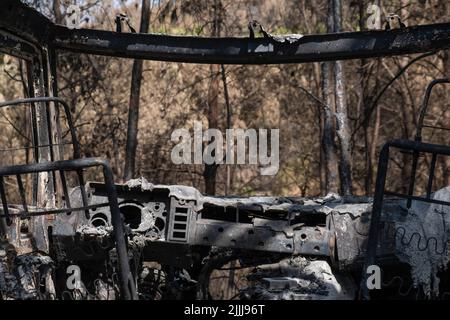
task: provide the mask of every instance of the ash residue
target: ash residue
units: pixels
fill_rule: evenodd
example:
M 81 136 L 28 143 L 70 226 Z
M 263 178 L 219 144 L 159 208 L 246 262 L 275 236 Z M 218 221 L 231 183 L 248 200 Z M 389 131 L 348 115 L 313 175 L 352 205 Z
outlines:
M 285 300 L 331 300 L 354 299 L 355 293 L 355 287 L 353 282 L 349 278 L 334 274 L 331 269 L 330 265 L 325 261 L 321 260 L 310 261 L 302 257 L 293 257 L 274 264 L 258 266 L 255 270 L 255 272 L 247 277 L 252 285 L 242 292 L 241 298 L 246 299 Z
M 395 235 L 396 239 L 397 255 L 401 261 L 408 263 L 411 267 L 411 273 L 415 286 L 421 288 L 426 296 L 437 296 L 439 293 L 439 284 L 440 280 L 437 275 L 439 271 L 445 270 L 448 266 L 449 259 L 450 225 L 450 208 L 447 206 L 414 201 L 411 208 L 403 222 L 397 222 L 395 225 Z M 449 201 L 450 197 L 450 186 L 438 191 L 432 195 L 433 199 L 445 201 Z
M 50 257 L 39 253 L 33 253 L 16 256 L 12 253 L 6 250 L 0 249 L 0 296 L 2 300 L 51 299 L 55 299 L 55 290 L 51 276 L 53 271 L 53 262 Z
M 83 225 L 78 228 L 76 232 L 83 235 L 90 236 L 106 236 L 112 233 L 113 232 L 113 228 L 112 227 L 108 227 L 102 226 L 96 227 L 85 225 Z

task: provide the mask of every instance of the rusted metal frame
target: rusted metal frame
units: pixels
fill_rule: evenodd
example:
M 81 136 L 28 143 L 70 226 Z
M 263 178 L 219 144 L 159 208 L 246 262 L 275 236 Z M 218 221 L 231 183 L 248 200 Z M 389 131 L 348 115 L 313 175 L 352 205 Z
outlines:
M 107 160 L 96 158 L 84 158 L 79 159 L 30 164 L 4 167 L 0 167 L 0 191 L 4 213 L 1 217 L 7 220 L 11 219 L 6 198 L 6 194 L 2 182 L 3 177 L 7 176 L 46 172 L 65 171 L 73 171 L 82 170 L 86 168 L 99 167 L 103 168 L 103 173 L 106 191 L 111 214 L 111 220 L 113 227 L 119 264 L 121 297 L 127 300 L 137 299 L 137 295 L 134 280 L 130 270 L 127 248 L 127 241 L 117 200 L 117 193 L 114 182 L 113 173 Z M 76 207 L 71 209 L 60 209 L 54 213 L 73 211 L 77 211 Z M 78 210 L 83 210 L 86 208 L 81 206 Z
M 44 96 L 48 94 L 48 85 L 44 75 L 46 71 L 46 65 L 47 57 L 45 51 L 45 42 L 40 42 L 35 38 L 22 32 L 15 30 L 9 25 L 5 25 L 2 20 L 0 23 L 0 34 L 3 41 L 0 50 L 25 60 L 27 64 L 27 77 L 30 97 L 39 96 Z M 54 196 L 53 187 L 54 185 L 52 177 L 45 182 L 44 177 L 37 174 L 33 174 L 32 179 L 32 204 L 35 205 L 39 203 L 49 203 L 53 202 Z M 31 114 L 33 141 L 34 146 L 47 144 L 41 142 L 45 140 L 48 133 L 48 128 L 45 124 L 47 119 L 46 105 L 40 103 L 38 107 L 31 109 Z M 49 161 L 50 157 L 42 150 L 35 146 L 34 151 L 35 162 Z M 37 236 L 36 246 L 40 249 L 44 251 L 48 249 L 45 239 Z M 32 231 L 37 228 L 46 230 L 42 221 L 33 221 L 31 227 Z M 21 23 L 26 26 L 29 20 L 25 19 L 19 22 L 15 21 L 14 23 Z M 43 30 L 38 27 L 37 30 Z M 16 20 L 20 20 L 15 17 Z
M 362 272 L 360 287 L 360 291 L 362 299 L 370 299 L 369 290 L 367 284 L 368 275 L 367 268 L 372 265 L 376 264 L 376 257 L 378 245 L 378 239 L 383 205 L 384 195 L 394 195 L 409 201 L 419 201 L 436 204 L 450 206 L 450 201 L 444 201 L 431 199 L 432 176 L 434 175 L 434 166 L 437 155 L 450 156 L 450 146 L 432 144 L 424 143 L 419 141 L 401 140 L 394 140 L 386 143 L 383 147 L 380 153 L 377 174 L 376 184 L 368 238 L 364 266 Z M 394 148 L 406 151 L 411 151 L 415 154 L 425 153 L 432 154 L 433 159 L 430 167 L 429 178 L 427 186 L 427 193 L 426 197 L 422 197 L 414 196 L 410 188 L 408 194 L 403 194 L 386 191 L 385 187 L 389 161 L 390 148 Z

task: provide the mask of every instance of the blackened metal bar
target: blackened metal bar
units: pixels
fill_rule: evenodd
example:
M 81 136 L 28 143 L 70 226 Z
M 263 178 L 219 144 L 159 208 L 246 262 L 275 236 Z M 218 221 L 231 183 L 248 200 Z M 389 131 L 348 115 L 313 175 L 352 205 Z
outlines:
M 443 83 L 450 83 L 450 78 L 441 78 L 443 79 L 438 79 L 434 80 L 428 85 L 422 104 L 419 117 L 416 128 L 416 135 L 415 140 L 417 141 L 421 141 L 422 139 L 422 128 L 424 127 L 423 123 L 427 112 L 429 99 L 433 88 L 435 85 Z
M 410 181 L 408 191 L 408 195 L 411 196 L 413 195 L 414 191 L 415 182 L 417 170 L 418 160 L 419 156 L 419 152 L 415 151 L 413 153 L 412 169 L 411 167 Z M 407 203 L 407 205 L 406 205 L 408 209 L 410 208 L 412 203 L 411 198 L 408 198 Z
M 9 213 L 8 217 L 18 217 L 23 219 L 26 218 L 30 217 L 48 215 L 68 213 L 78 211 L 90 210 L 109 206 L 109 203 L 103 203 L 99 204 L 91 205 L 84 207 L 71 208 L 51 209 L 47 209 L 39 211 L 29 211 L 27 212 L 23 211 L 19 211 L 15 213 Z M 4 218 L 8 216 L 4 214 L 0 214 L 0 218 Z
M 422 128 L 429 128 L 441 130 L 448 131 L 450 131 L 450 128 L 446 127 L 437 126 L 429 125 L 423 125 Z
M 32 139 L 34 162 L 39 162 L 39 151 L 38 147 L 39 142 L 38 141 L 37 128 L 37 124 L 36 105 L 31 101 L 30 107 L 32 128 Z M 34 64 L 31 62 L 27 62 L 27 77 L 29 93 L 29 99 L 34 99 L 34 89 L 33 72 Z M 32 177 L 32 199 L 31 204 L 36 206 L 38 195 L 38 174 L 33 172 Z
M 76 170 L 80 187 L 83 205 L 84 207 L 88 206 L 88 201 L 86 193 L 84 178 L 83 173 L 83 169 L 78 169 Z M 89 210 L 85 210 L 85 217 L 87 218 L 91 217 L 90 216 Z
M 386 144 L 392 147 L 398 148 L 400 149 L 420 152 L 429 153 L 435 153 L 443 155 L 450 155 L 450 147 L 446 145 L 439 145 L 435 144 L 423 143 L 418 141 L 404 140 L 392 140 Z
M 421 201 L 423 202 L 436 204 L 450 206 L 450 202 L 449 201 L 445 201 L 433 199 L 430 198 L 430 199 L 424 197 L 414 196 L 409 196 L 395 192 L 385 191 L 385 195 L 393 196 L 396 197 L 404 199 L 410 199 L 416 201 Z
M 51 171 L 60 170 L 72 171 L 80 169 L 99 166 L 103 166 L 106 160 L 99 158 L 81 158 L 79 159 L 68 160 L 49 162 L 39 163 L 35 163 L 24 165 L 16 165 L 10 166 L 0 167 L 0 176 L 14 175 L 19 174 L 27 174 L 37 172 Z
M 1 0 L 0 11 L 4 13 L 0 22 L 0 28 L 4 28 L 35 42 L 49 45 L 53 43 L 63 49 L 95 54 L 126 57 L 136 59 L 148 59 L 179 62 L 194 62 L 218 64 L 225 63 L 243 64 L 248 63 L 258 64 L 269 63 L 291 63 L 321 61 L 326 60 L 359 59 L 400 54 L 417 53 L 448 48 L 450 37 L 450 23 L 414 26 L 401 29 L 312 35 L 304 35 L 299 41 L 292 43 L 286 39 L 282 42 L 274 41 L 270 43 L 267 39 L 253 38 L 210 38 L 187 36 L 143 35 L 145 34 L 118 33 L 107 31 L 80 29 L 72 29 L 54 24 L 46 17 L 17 0 Z M 16 17 L 27 17 L 27 24 L 23 20 Z
M 46 114 L 47 130 L 48 138 L 49 144 L 48 142 L 50 154 L 50 161 L 55 161 L 54 151 L 53 140 L 52 134 L 53 130 L 51 126 L 51 115 L 49 102 L 46 102 L 45 105 Z M 51 173 L 51 178 L 53 182 L 53 193 L 56 193 L 56 178 L 54 174 L 55 173 Z
M 26 212 L 28 212 L 28 208 L 26 198 L 25 190 L 23 184 L 22 179 L 20 174 L 19 173 L 16 177 L 18 185 L 20 195 L 22 203 L 23 209 Z
M 31 109 L 31 115 L 32 127 L 31 125 L 32 132 L 32 136 L 33 146 L 37 149 L 34 149 L 34 154 L 35 162 L 38 162 L 38 150 L 36 146 L 39 144 L 37 134 L 37 125 L 36 106 L 35 106 L 33 101 L 30 101 L 31 106 L 30 111 Z M 33 74 L 32 70 L 34 66 L 31 62 L 27 62 L 27 78 L 29 90 L 29 94 L 30 98 L 34 98 L 33 83 Z
M 375 191 L 372 213 L 370 221 L 370 225 L 366 251 L 360 286 L 361 298 L 368 300 L 370 299 L 369 289 L 367 285 L 368 274 L 367 271 L 368 267 L 375 264 L 376 260 L 376 255 L 378 244 L 378 235 L 382 211 L 383 206 L 384 192 L 389 160 L 389 144 L 385 144 L 381 150 L 379 159 Z
M 36 146 L 26 147 L 19 147 L 3 149 L 0 149 L 0 152 L 16 151 L 21 150 L 25 150 L 37 148 L 49 147 L 51 145 L 49 144 L 45 144 L 43 145 L 39 145 L 35 147 Z M 65 143 L 53 144 L 53 146 L 57 146 L 72 145 L 72 143 L 70 142 L 63 142 Z
M 57 71 L 58 56 L 56 50 L 52 47 L 49 48 L 50 66 L 51 79 L 52 97 L 58 97 L 58 69 Z M 63 139 L 61 125 L 60 108 L 56 105 L 54 109 L 55 115 L 56 135 L 57 139 L 56 143 L 58 151 L 58 160 L 64 160 L 64 148 L 60 146 L 64 142 Z M 54 102 L 57 104 L 60 102 Z
M 137 300 L 138 298 L 133 277 L 130 270 L 129 259 L 127 249 L 127 238 L 125 234 L 123 224 L 117 200 L 117 193 L 114 182 L 113 174 L 109 164 L 105 163 L 103 169 L 105 181 L 105 185 L 110 205 L 111 215 L 111 220 L 114 230 L 116 244 L 116 248 L 118 256 L 121 286 L 121 293 L 123 298 L 127 300 Z
M 63 191 L 64 195 L 64 199 L 66 207 L 70 209 L 71 207 L 70 199 L 67 186 L 67 183 L 64 170 L 59 170 L 61 184 L 62 184 Z M 70 214 L 70 212 L 67 213 Z
M 306 35 L 292 42 L 286 39 L 280 41 L 270 38 L 252 38 L 248 37 L 234 38 L 212 38 L 188 36 L 175 36 L 152 34 L 145 34 L 117 33 L 109 31 L 86 29 L 70 29 L 58 25 L 54 26 L 54 45 L 59 49 L 92 54 L 150 60 L 192 63 L 221 64 L 270 64 L 299 63 L 353 59 L 373 58 L 383 56 L 428 52 L 448 48 L 450 44 L 450 23 L 424 25 L 386 31 L 380 30 L 328 34 Z
M 2 220 L 0 217 L 0 238 L 1 236 L 4 240 L 4 238 L 7 234 L 7 227 L 3 218 Z
M 437 154 L 435 153 L 433 153 L 431 162 L 430 167 L 429 175 L 428 179 L 428 183 L 426 192 L 427 196 L 427 199 L 430 199 L 433 185 L 433 181 L 435 172 L 435 168 L 437 159 Z
M 7 226 L 10 226 L 12 222 L 9 212 L 8 207 L 5 191 L 4 186 L 4 180 L 3 176 L 0 176 L 0 192 L 2 203 L 4 214 L 2 215 L 6 218 L 6 222 Z
M 0 28 L 0 52 L 13 56 L 28 62 L 33 60 L 36 55 L 39 55 L 40 51 L 36 45 L 37 44 L 33 44 L 22 37 L 19 37 L 4 28 Z
M 45 113 L 47 129 L 47 133 L 49 145 L 50 157 L 50 161 L 55 161 L 53 144 L 52 133 L 51 120 L 50 103 L 51 101 L 45 101 Z M 41 53 L 43 63 L 42 64 L 42 71 L 44 79 L 45 79 L 44 84 L 44 89 L 45 91 L 44 96 L 49 96 L 50 89 L 48 80 L 49 78 L 49 68 L 48 63 L 49 61 L 48 50 L 42 50 Z M 53 183 L 53 189 L 55 185 L 55 179 L 52 175 Z

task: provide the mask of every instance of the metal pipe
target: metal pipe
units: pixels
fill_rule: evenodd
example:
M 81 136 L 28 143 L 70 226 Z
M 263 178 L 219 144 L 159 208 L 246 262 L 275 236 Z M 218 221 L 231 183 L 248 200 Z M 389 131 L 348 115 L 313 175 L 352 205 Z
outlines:
M 430 199 L 433 185 L 433 181 L 435 170 L 437 158 L 437 154 L 435 153 L 433 153 L 431 162 L 430 167 L 427 187 L 426 191 L 427 195 L 427 198 Z
M 0 27 L 38 45 L 44 44 L 56 49 L 101 55 L 138 59 L 192 63 L 223 64 L 272 64 L 295 63 L 371 58 L 386 56 L 428 52 L 450 48 L 450 23 L 423 25 L 391 30 L 373 30 L 361 32 L 348 32 L 329 34 L 308 35 L 295 39 L 276 35 L 279 41 L 273 38 L 230 37 L 222 38 L 131 33 L 118 33 L 110 31 L 85 29 L 70 29 L 64 26 L 55 24 L 40 13 L 17 0 L 1 0 L 0 5 L 0 12 L 4 13 L 0 18 Z
M 191 63 L 220 64 L 278 64 L 329 61 L 352 59 L 373 58 L 383 56 L 430 52 L 450 47 L 450 23 L 425 25 L 387 31 L 382 30 L 328 34 L 306 35 L 292 43 L 287 40 L 279 42 L 269 38 L 215 38 L 178 36 L 147 34 L 116 33 L 102 30 L 76 29 L 71 30 L 61 26 L 55 26 L 53 45 L 59 49 L 83 53 L 129 58 L 163 61 Z
M 117 192 L 114 183 L 113 172 L 105 160 L 103 164 L 103 169 L 105 181 L 111 213 L 111 222 L 113 226 L 115 235 L 116 245 L 119 262 L 119 266 L 121 274 L 121 292 L 123 297 L 127 300 L 137 300 L 138 298 L 133 277 L 130 270 L 127 246 L 127 239 L 124 232 L 122 220 L 117 200 Z
M 416 135 L 415 140 L 418 141 L 422 141 L 422 130 L 424 126 L 423 123 L 427 112 L 429 100 L 430 98 L 431 92 L 435 85 L 443 83 L 450 83 L 450 78 L 441 78 L 443 79 L 438 79 L 434 80 L 428 85 L 422 104 L 418 122 L 416 128 Z
M 369 289 L 367 283 L 368 275 L 367 273 L 368 267 L 374 264 L 376 260 L 376 253 L 378 245 L 378 231 L 380 223 L 383 203 L 384 195 L 384 191 L 389 159 L 389 151 L 390 145 L 389 142 L 384 145 L 380 153 L 374 198 L 372 210 L 372 214 L 370 220 L 369 235 L 367 243 L 367 247 L 365 261 L 362 272 L 362 276 L 360 288 L 361 288 L 361 298 L 366 300 L 370 299 Z

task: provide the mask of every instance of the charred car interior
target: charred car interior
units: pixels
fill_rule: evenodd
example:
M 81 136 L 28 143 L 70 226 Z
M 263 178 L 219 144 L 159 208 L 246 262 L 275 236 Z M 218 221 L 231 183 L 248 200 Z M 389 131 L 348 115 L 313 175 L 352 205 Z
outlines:
M 379 158 L 374 198 L 332 194 L 318 198 L 289 197 L 219 197 L 202 195 L 197 189 L 187 186 L 154 184 L 142 177 L 116 184 L 109 164 L 105 159 L 81 157 L 77 133 L 71 118 L 71 107 L 57 95 L 57 52 L 66 51 L 118 57 L 193 63 L 250 64 L 300 63 L 432 52 L 450 48 L 450 23 L 418 26 L 399 30 L 309 35 L 298 38 L 209 38 L 114 32 L 83 29 L 71 29 L 55 24 L 31 8 L 16 0 L 5 0 L 0 3 L 0 51 L 26 61 L 30 98 L 0 102 L 0 108 L 22 108 L 32 115 L 34 163 L 0 167 L 0 298 L 5 299 L 133 300 L 138 299 L 213 299 L 214 274 L 218 272 L 246 272 L 246 283 L 232 299 L 330 299 L 425 298 L 448 299 L 450 280 L 448 269 L 450 232 L 445 228 L 450 204 L 450 187 L 436 190 L 433 183 L 437 158 L 450 156 L 450 146 L 431 144 L 422 141 L 421 132 L 427 112 L 428 102 L 433 86 L 450 84 L 450 78 L 437 79 L 428 86 L 422 106 L 415 141 L 396 140 L 385 143 Z M 410 188 L 406 194 L 391 192 L 385 182 L 389 172 L 389 156 L 394 151 L 411 155 Z M 428 157 L 430 163 L 426 196 L 414 194 L 417 163 Z M 371 274 L 368 270 L 375 265 L 383 269 L 382 289 L 372 291 L 367 284 Z M 28 174 L 33 182 L 31 203 L 27 199 L 23 181 Z M 69 141 L 58 141 L 52 132 L 66 129 Z M 98 181 L 87 181 L 84 173 L 96 169 Z M 62 146 L 71 148 L 71 157 L 63 159 Z M 422 234 L 423 227 L 436 236 L 426 239 Z M 81 279 L 73 280 L 78 267 L 81 271 Z

